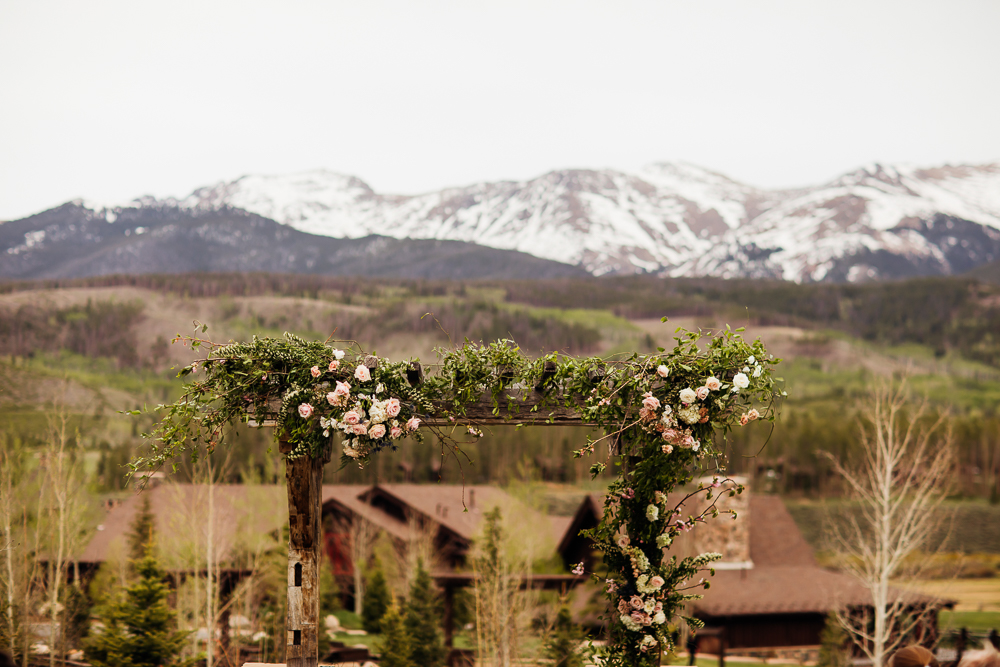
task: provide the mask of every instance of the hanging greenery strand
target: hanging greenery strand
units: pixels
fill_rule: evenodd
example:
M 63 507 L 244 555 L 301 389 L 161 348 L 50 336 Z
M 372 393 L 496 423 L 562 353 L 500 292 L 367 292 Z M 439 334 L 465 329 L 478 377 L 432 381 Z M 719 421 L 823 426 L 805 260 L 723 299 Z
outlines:
M 130 463 L 131 474 L 145 475 L 185 453 L 194 458 L 224 442 L 229 428 L 238 423 L 272 424 L 297 447 L 286 457 L 319 456 L 337 433 L 341 436 L 341 463 L 363 466 L 386 447 L 395 450 L 401 437 L 421 438 L 427 429 L 435 433 L 448 453 L 461 454 L 455 433 L 479 437 L 485 422 L 535 423 L 549 421 L 569 410 L 604 433 L 588 439 L 574 456 L 607 455 L 590 467 L 595 477 L 613 464 L 620 473 L 608 488 L 603 521 L 588 533 L 603 554 L 608 575 L 603 580 L 612 609 L 612 640 L 602 651 L 607 666 L 656 665 L 660 651 L 671 649 L 672 628 L 684 602 L 699 597 L 692 591 L 710 586 L 711 563 L 722 556 L 709 553 L 681 559 L 669 552 L 676 535 L 720 514 L 712 499 L 721 491 L 736 495 L 743 489 L 726 481 L 724 442 L 729 430 L 759 419 L 774 421 L 779 394 L 771 371 L 775 363 L 759 339 L 749 344 L 730 328 L 710 334 L 677 330 L 674 349 L 612 359 L 571 357 L 554 354 L 531 359 L 509 339 L 483 344 L 467 341 L 456 349 L 438 350 L 439 363 L 425 379 L 417 361 L 393 362 L 372 356 L 352 341 L 310 342 L 291 334 L 222 345 L 197 336 L 177 337 L 184 344 L 207 351 L 204 357 L 183 368 L 179 375 L 191 377 L 177 402 L 156 407 L 162 418 L 148 438 L 149 452 Z M 708 499 L 697 513 L 683 515 L 684 505 L 668 506 L 667 493 L 690 483 L 696 472 L 713 476 L 687 497 Z

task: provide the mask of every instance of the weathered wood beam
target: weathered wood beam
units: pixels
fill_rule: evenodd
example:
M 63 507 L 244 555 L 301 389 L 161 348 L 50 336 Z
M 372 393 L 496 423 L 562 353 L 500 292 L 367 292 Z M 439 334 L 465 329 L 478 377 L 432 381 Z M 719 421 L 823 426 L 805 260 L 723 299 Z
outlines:
M 290 667 L 318 667 L 319 600 L 321 529 L 322 482 L 323 467 L 330 457 L 329 448 L 323 457 L 317 458 L 306 456 L 286 461 L 286 473 L 289 519 L 286 632 L 286 664 Z M 286 437 L 279 439 L 279 451 L 287 453 L 295 449 L 295 444 Z

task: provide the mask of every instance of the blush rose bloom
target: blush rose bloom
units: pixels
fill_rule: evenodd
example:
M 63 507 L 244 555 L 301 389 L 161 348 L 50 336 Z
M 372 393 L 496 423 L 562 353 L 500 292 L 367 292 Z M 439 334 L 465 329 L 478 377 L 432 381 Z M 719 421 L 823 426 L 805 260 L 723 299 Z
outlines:
M 740 418 L 740 426 L 744 426 L 748 424 L 750 420 L 748 414 L 744 413 Z
M 665 581 L 661 576 L 655 575 L 649 580 L 649 584 L 652 588 L 656 589 L 660 589 L 664 585 Z
M 313 378 L 318 377 L 322 374 L 318 366 L 314 366 L 309 370 Z
M 640 596 L 632 596 L 630 600 L 630 604 L 633 609 L 639 609 L 643 608 L 644 602 Z
M 411 432 L 416 430 L 419 428 L 421 421 L 418 417 L 411 417 L 406 424 L 406 429 Z
M 656 372 L 660 377 L 666 378 L 669 374 L 669 368 L 665 365 L 659 365 Z
M 643 406 L 650 410 L 656 410 L 661 405 L 658 399 L 650 394 L 647 394 L 643 400 Z
M 351 427 L 351 432 L 355 435 L 366 435 L 368 431 L 367 432 L 367 427 L 363 424 L 356 424 Z
M 751 422 L 761 417 L 757 409 L 753 408 L 747 414 L 747 416 Z
M 377 425 L 372 426 L 368 432 L 369 436 L 374 439 L 381 439 L 386 434 L 386 429 L 384 425 L 380 424 L 375 424 Z
M 386 412 L 389 417 L 396 417 L 400 413 L 401 405 L 399 399 L 395 398 L 390 398 L 386 405 Z
M 354 376 L 358 381 L 363 382 L 367 382 L 371 380 L 370 370 L 364 364 L 357 366 L 355 371 Z
M 355 410 L 351 410 L 345 413 L 343 421 L 350 425 L 356 425 L 360 423 L 361 417 L 359 413 Z
M 704 400 L 708 397 L 710 393 L 708 387 L 703 386 L 696 389 L 696 395 L 699 400 Z
M 686 404 L 691 404 L 696 400 L 697 396 L 694 390 L 689 388 L 685 388 L 679 392 L 679 397 L 682 402 Z
M 302 418 L 307 419 L 312 415 L 314 410 L 313 406 L 308 403 L 302 403 L 298 408 L 298 413 Z
M 705 382 L 705 386 L 711 391 L 718 391 L 721 387 L 721 381 L 713 376 L 708 378 Z
M 328 369 L 330 371 L 334 371 L 338 369 L 340 364 L 339 360 L 335 359 L 330 362 Z
M 390 438 L 397 439 L 403 435 L 403 429 L 398 426 L 393 426 L 390 430 Z

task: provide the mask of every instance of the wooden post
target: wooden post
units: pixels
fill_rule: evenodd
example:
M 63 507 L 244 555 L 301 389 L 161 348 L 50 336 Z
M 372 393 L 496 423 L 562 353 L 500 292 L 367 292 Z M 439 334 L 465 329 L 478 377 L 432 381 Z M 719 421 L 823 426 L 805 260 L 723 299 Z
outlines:
M 286 461 L 286 472 L 289 518 L 286 633 L 286 664 L 290 667 L 318 667 L 319 599 L 319 572 L 321 540 L 321 516 L 323 467 L 330 455 L 329 449 L 320 459 L 307 456 Z M 281 453 L 291 452 L 296 446 L 283 436 L 278 442 Z

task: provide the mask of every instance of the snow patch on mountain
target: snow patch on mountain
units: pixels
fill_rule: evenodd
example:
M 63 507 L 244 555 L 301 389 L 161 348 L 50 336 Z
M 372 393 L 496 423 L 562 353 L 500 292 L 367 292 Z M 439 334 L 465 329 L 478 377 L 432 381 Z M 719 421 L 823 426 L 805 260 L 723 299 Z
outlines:
M 308 233 L 341 238 L 359 238 L 373 233 L 398 238 L 449 239 L 514 250 L 583 267 L 592 273 L 659 272 L 670 275 L 766 276 L 801 281 L 862 278 L 880 270 L 869 263 L 857 270 L 842 268 L 854 258 L 903 257 L 920 270 L 950 273 L 956 250 L 973 241 L 927 231 L 937 216 L 948 216 L 986 228 L 987 240 L 1000 226 L 1000 165 L 922 167 L 870 164 L 819 186 L 787 190 L 762 190 L 689 163 L 660 163 L 632 173 L 613 170 L 557 170 L 529 180 L 480 183 L 410 196 L 379 195 L 357 177 L 321 170 L 284 175 L 250 175 L 198 189 L 181 200 L 136 199 L 131 205 L 169 205 L 210 210 L 228 206 L 247 210 Z M 116 207 L 87 202 L 87 206 L 113 216 Z

